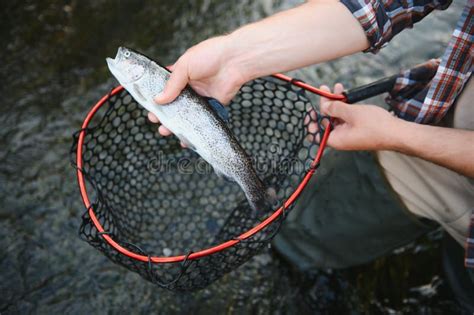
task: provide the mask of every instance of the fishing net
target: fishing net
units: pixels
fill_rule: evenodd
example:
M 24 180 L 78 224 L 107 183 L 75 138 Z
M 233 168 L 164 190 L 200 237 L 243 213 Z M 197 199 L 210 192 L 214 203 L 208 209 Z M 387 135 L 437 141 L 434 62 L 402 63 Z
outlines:
M 190 149 L 182 149 L 176 136 L 162 137 L 157 131 L 157 127 L 147 120 L 147 112 L 121 87 L 116 88 L 98 102 L 88 114 L 80 130 L 75 134 L 72 152 L 82 198 L 86 208 L 79 231 L 82 238 L 114 262 L 139 274 L 145 279 L 161 287 L 176 291 L 189 291 L 203 288 L 247 261 L 270 243 L 299 195 L 319 164 L 329 132 L 324 126 L 331 126 L 312 106 L 306 92 L 307 88 L 304 83 L 282 76 L 257 79 L 243 86 L 229 106 L 228 125 L 250 157 L 259 176 L 268 186 L 275 187 L 280 206 L 260 217 L 254 217 L 240 186 L 217 176 L 206 162 Z

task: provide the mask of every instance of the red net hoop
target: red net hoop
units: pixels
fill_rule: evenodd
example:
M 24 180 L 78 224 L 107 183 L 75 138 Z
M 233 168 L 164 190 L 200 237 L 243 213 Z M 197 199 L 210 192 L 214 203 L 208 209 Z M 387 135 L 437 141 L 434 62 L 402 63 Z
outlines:
M 169 161 L 189 160 L 191 164 L 199 162 L 199 157 L 189 150 L 182 150 L 174 137 L 160 138 L 154 127 L 146 121 L 146 113 L 122 87 L 116 87 L 91 108 L 75 138 L 72 151 L 81 196 L 86 210 L 80 230 L 80 236 L 116 263 L 136 272 L 149 281 L 171 290 L 195 290 L 206 286 L 251 258 L 270 242 L 320 163 L 330 131 L 321 122 L 328 117 L 321 116 L 308 99 L 305 91 L 344 101 L 345 96 L 328 93 L 283 75 L 277 75 L 248 82 L 229 106 L 229 125 L 249 155 L 261 158 L 264 168 L 256 170 L 266 182 L 276 187 L 281 206 L 260 218 L 249 218 L 248 204 L 236 184 L 221 181 L 211 172 L 204 174 L 184 174 L 174 167 L 151 173 L 149 163 L 159 152 Z M 283 165 L 291 160 L 295 165 Z M 317 128 L 307 128 L 311 123 Z

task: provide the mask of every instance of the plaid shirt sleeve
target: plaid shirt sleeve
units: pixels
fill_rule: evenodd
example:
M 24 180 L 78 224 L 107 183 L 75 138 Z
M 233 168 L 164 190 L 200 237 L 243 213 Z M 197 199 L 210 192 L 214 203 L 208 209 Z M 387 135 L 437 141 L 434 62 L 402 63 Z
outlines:
M 474 63 L 474 12 L 472 3 L 468 3 L 464 9 L 449 42 L 442 59 L 429 61 L 413 69 L 402 72 L 389 96 L 386 100 L 396 114 L 401 118 L 419 123 L 430 124 L 439 122 L 444 117 L 471 76 Z
M 393 110 L 399 117 L 407 120 L 425 124 L 437 123 L 445 116 L 471 75 L 474 62 L 473 35 L 474 29 L 473 8 L 474 0 L 468 0 L 441 61 L 431 61 L 425 64 L 427 71 L 418 71 L 412 74 L 410 70 L 404 72 L 397 80 L 397 84 L 387 100 Z M 365 32 L 371 46 L 367 51 L 376 52 L 402 30 L 411 27 L 435 9 L 445 9 L 451 4 L 452 0 L 438 0 L 434 1 L 420 0 L 403 1 L 395 0 L 340 0 L 359 21 Z M 420 81 L 420 73 L 428 78 Z
M 452 0 L 439 0 L 435 1 L 421 0 L 404 1 L 388 0 L 341 0 L 341 3 L 345 5 L 352 13 L 355 18 L 357 18 L 364 30 L 370 45 L 368 52 L 376 53 L 397 34 L 406 28 L 412 28 L 415 23 L 421 20 L 432 11 L 436 9 L 444 10 L 451 4 Z

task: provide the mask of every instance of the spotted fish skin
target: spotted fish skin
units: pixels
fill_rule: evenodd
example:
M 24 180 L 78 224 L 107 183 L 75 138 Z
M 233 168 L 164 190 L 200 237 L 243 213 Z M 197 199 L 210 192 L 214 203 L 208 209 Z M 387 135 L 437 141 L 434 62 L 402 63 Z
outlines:
M 276 200 L 272 189 L 267 189 L 256 173 L 248 156 L 222 118 L 216 113 L 205 99 L 197 94 L 188 85 L 174 101 L 166 105 L 157 105 L 153 100 L 155 96 L 162 92 L 169 77 L 169 71 L 144 55 L 127 48 L 120 47 L 115 58 L 107 58 L 107 63 L 111 72 L 119 82 L 132 96 L 139 104 L 157 116 L 162 124 L 172 132 L 185 144 L 196 152 L 213 167 L 218 176 L 222 176 L 236 182 L 244 192 L 255 216 L 270 211 Z

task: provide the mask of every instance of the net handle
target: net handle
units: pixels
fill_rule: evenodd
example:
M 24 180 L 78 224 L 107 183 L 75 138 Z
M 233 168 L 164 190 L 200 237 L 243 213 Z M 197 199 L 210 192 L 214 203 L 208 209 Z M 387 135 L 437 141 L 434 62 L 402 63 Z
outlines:
M 312 86 L 304 82 L 287 76 L 279 73 L 271 76 L 289 82 L 299 87 L 318 95 L 328 98 L 332 100 L 337 100 L 352 104 L 383 93 L 391 91 L 395 85 L 398 74 L 383 78 L 377 81 L 358 87 L 345 91 L 341 94 L 335 94 Z

